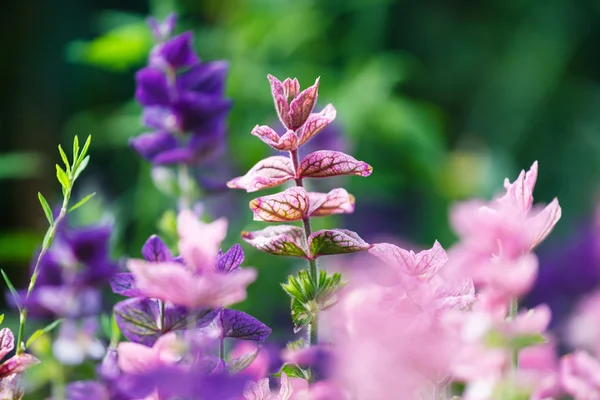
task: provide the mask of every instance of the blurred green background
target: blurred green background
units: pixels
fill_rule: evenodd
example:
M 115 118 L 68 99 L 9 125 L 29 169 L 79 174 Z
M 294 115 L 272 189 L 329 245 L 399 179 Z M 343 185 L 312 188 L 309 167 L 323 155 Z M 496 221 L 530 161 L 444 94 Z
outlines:
M 266 75 L 297 77 L 304 88 L 321 76 L 319 109 L 331 101 L 338 110 L 336 126 L 349 153 L 373 165 L 373 176 L 340 181 L 358 199 L 355 215 L 318 221 L 316 227 L 337 225 L 357 230 L 366 240 L 396 237 L 427 247 L 437 238 L 447 248 L 454 240 L 447 221 L 448 206 L 454 201 L 473 196 L 491 197 L 501 186 L 504 176 L 512 179 L 538 159 L 541 171 L 535 193 L 536 201 L 548 202 L 557 195 L 563 208 L 563 217 L 549 240 L 551 244 L 562 241 L 592 215 L 597 198 L 600 169 L 600 2 L 593 0 L 499 1 L 451 0 L 436 1 L 364 0 L 235 0 L 27 1 L 4 3 L 0 25 L 3 55 L 0 71 L 3 95 L 0 110 L 0 203 L 0 264 L 21 287 L 26 281 L 26 267 L 47 223 L 37 201 L 36 191 L 43 191 L 48 199 L 60 199 L 53 166 L 59 159 L 55 145 L 71 143 L 73 135 L 93 135 L 92 160 L 79 186 L 81 193 L 97 191 L 101 194 L 78 212 L 78 222 L 115 221 L 114 257 L 138 256 L 143 241 L 156 230 L 159 219 L 176 204 L 153 186 L 148 167 L 128 146 L 128 139 L 142 132 L 139 107 L 133 100 L 135 71 L 144 65 L 152 42 L 144 21 L 147 14 L 162 18 L 172 11 L 180 13 L 178 31 L 195 30 L 195 44 L 202 60 L 224 59 L 230 63 L 227 94 L 235 102 L 229 120 L 227 162 L 204 172 L 225 180 L 243 173 L 271 151 L 249 133 L 255 124 L 268 124 L 276 119 Z M 262 255 L 245 245 L 247 265 L 257 266 L 260 276 L 242 307 L 267 323 L 291 327 L 287 301 L 278 284 L 298 265 L 291 259 Z M 210 214 L 230 218 L 229 245 L 239 241 L 239 231 L 262 228 L 265 224 L 253 223 L 247 205 L 252 196 L 236 191 L 208 198 Z M 274 332 L 275 337 L 289 335 L 285 330 Z

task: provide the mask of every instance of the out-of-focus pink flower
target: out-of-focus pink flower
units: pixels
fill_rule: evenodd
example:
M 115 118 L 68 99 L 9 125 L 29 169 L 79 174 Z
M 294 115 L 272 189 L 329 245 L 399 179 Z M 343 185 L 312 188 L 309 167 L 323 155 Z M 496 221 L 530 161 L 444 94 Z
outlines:
M 342 400 L 347 398 L 339 387 L 339 386 L 332 382 L 328 381 L 321 381 L 311 385 L 310 387 L 307 387 L 299 391 L 293 396 L 292 400 Z
M 564 356 L 561 361 L 560 366 L 560 379 L 563 389 L 569 394 L 573 396 L 575 400 L 595 400 L 600 399 L 600 362 L 584 351 L 578 351 Z
M 568 342 L 572 347 L 585 350 L 593 353 L 596 357 L 600 356 L 600 289 L 584 298 L 576 307 L 567 328 L 566 336 Z
M 179 236 L 179 250 L 186 266 L 194 272 L 202 272 L 206 270 L 212 270 L 222 242 L 225 238 L 227 230 L 227 221 L 222 218 L 210 223 L 204 223 L 190 210 L 183 210 L 178 214 L 177 224 L 177 228 Z
M 264 378 L 257 382 L 249 381 L 244 389 L 244 398 L 247 400 L 291 400 L 293 391 L 290 380 L 284 372 L 282 372 L 279 393 L 272 393 L 269 386 L 269 378 Z
M 171 332 L 159 338 L 152 348 L 144 345 L 132 342 L 120 342 L 117 349 L 118 355 L 118 366 L 124 373 L 139 374 L 152 371 L 160 366 L 177 362 L 180 358 L 177 351 L 177 345 L 178 341 L 175 333 Z
M 558 362 L 554 342 L 550 341 L 546 343 L 522 349 L 519 353 L 519 377 L 523 384 L 531 389 L 531 400 L 540 400 L 558 398 L 562 393 L 559 376 Z

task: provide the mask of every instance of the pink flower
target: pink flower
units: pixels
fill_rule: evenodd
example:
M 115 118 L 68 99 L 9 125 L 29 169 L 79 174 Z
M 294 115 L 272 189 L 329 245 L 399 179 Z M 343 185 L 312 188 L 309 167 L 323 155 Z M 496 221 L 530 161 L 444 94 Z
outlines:
M 177 352 L 177 346 L 178 340 L 175 333 L 171 332 L 159 338 L 152 348 L 144 345 L 132 342 L 120 342 L 117 348 L 119 368 L 125 373 L 136 374 L 141 374 L 146 372 L 150 372 L 163 365 L 173 364 L 179 360 Z
M 293 390 L 290 381 L 285 373 L 282 371 L 280 389 L 277 394 L 271 392 L 269 385 L 269 378 L 264 378 L 257 382 L 249 381 L 244 389 L 244 398 L 247 400 L 290 400 Z
M 600 356 L 600 314 L 598 311 L 600 308 L 600 290 L 584 297 L 577 306 L 569 322 L 567 329 L 567 340 L 571 346 L 592 352 L 595 356 Z
M 578 351 L 564 356 L 561 361 L 560 366 L 560 378 L 562 386 L 567 393 L 573 396 L 575 400 L 596 400 L 600 399 L 600 363 L 594 358 L 587 353 L 582 351 Z
M 183 210 L 178 217 L 178 230 L 180 237 L 179 245 L 184 264 L 173 262 L 151 262 L 135 259 L 128 260 L 128 267 L 134 274 L 137 287 L 146 296 L 170 302 L 174 304 L 194 308 L 203 306 L 210 307 L 220 307 L 230 305 L 242 301 L 246 298 L 246 287 L 256 279 L 256 270 L 249 268 L 237 269 L 230 273 L 222 272 L 215 269 L 220 244 L 226 233 L 226 220 L 220 220 L 207 224 L 200 222 L 190 210 Z

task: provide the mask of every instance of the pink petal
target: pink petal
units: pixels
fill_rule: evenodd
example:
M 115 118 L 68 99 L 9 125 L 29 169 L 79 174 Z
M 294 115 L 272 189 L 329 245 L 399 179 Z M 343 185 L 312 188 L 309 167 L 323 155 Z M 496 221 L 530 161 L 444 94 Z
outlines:
M 298 81 L 295 77 L 294 79 L 286 78 L 283 83 L 283 93 L 285 98 L 288 99 L 292 99 L 296 97 L 300 91 L 300 86 Z
M 324 216 L 345 213 L 352 213 L 354 210 L 354 203 L 355 201 L 354 196 L 350 195 L 345 189 L 338 188 L 331 190 L 328 194 L 323 193 L 311 192 L 308 195 L 310 206 L 308 212 L 310 216 Z
M 272 75 L 268 75 L 268 79 L 270 83 L 275 106 L 279 117 L 283 125 L 291 129 L 290 112 L 290 107 L 287 98 L 285 97 L 284 88 L 283 84 L 276 78 Z
M 370 175 L 372 171 L 372 167 L 365 162 L 359 161 L 344 153 L 336 151 L 324 150 L 320 150 L 312 153 L 305 157 L 300 163 L 298 170 L 298 176 L 303 177 L 308 177 L 317 178 L 344 175 L 357 175 L 365 177 Z
M 228 187 L 233 188 L 244 189 L 248 192 L 254 192 L 263 189 L 277 186 L 291 179 L 295 176 L 291 161 L 288 157 L 278 156 L 273 156 L 260 161 L 248 171 L 246 175 L 233 179 L 227 183 Z
M 137 374 L 151 371 L 161 364 L 157 354 L 152 348 L 137 343 L 129 342 L 120 342 L 117 347 L 118 357 L 118 363 L 119 367 L 123 372 L 128 373 Z
M 179 305 L 191 307 L 199 306 L 196 302 L 194 286 L 195 278 L 192 272 L 182 265 L 173 262 L 169 263 L 151 263 L 136 259 L 132 259 L 128 261 L 127 266 L 135 276 L 135 280 L 139 289 L 148 297 L 156 298 Z
M 561 382 L 563 387 L 567 393 L 573 396 L 577 399 L 593 399 L 592 394 L 600 393 L 600 362 L 585 352 L 581 351 L 576 352 L 562 357 L 560 368 Z
M 413 276 L 417 276 L 428 279 L 435 275 L 444 264 L 448 261 L 448 257 L 445 251 L 439 242 L 436 240 L 432 248 L 421 252 L 416 255 L 414 268 L 411 273 Z
M 15 340 L 14 336 L 12 332 L 9 328 L 3 328 L 0 332 L 0 361 L 9 353 L 14 349 L 14 344 Z
M 288 377 L 285 373 L 286 372 L 282 372 L 281 375 L 280 388 L 277 399 L 275 400 L 289 400 L 293 392 L 293 389 L 290 381 Z
M 13 356 L 0 365 L 0 379 L 15 374 L 22 372 L 34 365 L 41 363 L 36 357 L 30 354 L 24 353 L 22 354 Z
M 329 103 L 321 112 L 317 113 L 310 114 L 307 119 L 302 128 L 298 136 L 299 136 L 300 141 L 299 145 L 301 146 L 309 140 L 316 135 L 336 118 L 336 109 Z
M 550 308 L 545 304 L 542 304 L 532 309 L 523 311 L 516 316 L 514 320 L 508 322 L 506 326 L 506 330 L 508 334 L 514 337 L 525 335 L 540 334 L 546 331 L 551 320 L 552 316 Z
M 367 243 L 355 232 L 344 229 L 330 229 L 328 230 L 322 230 L 312 233 L 308 239 L 311 258 L 315 259 L 320 256 L 329 255 L 351 253 L 366 250 L 372 247 Z
M 289 114 L 290 124 L 286 126 L 292 130 L 296 130 L 303 126 L 309 117 L 313 109 L 317 99 L 319 82 L 320 78 L 317 78 L 314 85 L 304 90 L 296 97 L 292 100 L 289 106 Z
M 262 197 L 255 199 L 250 202 L 250 207 L 254 213 L 254 221 L 277 222 L 282 222 L 300 220 L 308 216 L 309 202 L 308 194 L 304 188 L 300 187 L 294 187 L 277 194 Z
M 197 277 L 196 288 L 196 307 L 202 306 L 215 307 L 224 307 L 244 301 L 247 296 L 247 286 L 256 280 L 257 276 L 256 270 L 252 268 L 245 268 L 229 274 L 211 273 Z
M 376 244 L 369 252 L 378 257 L 389 265 L 400 269 L 406 274 L 413 277 L 418 277 L 426 279 L 431 279 L 448 260 L 447 254 L 440 244 L 436 241 L 431 249 L 423 251 L 417 254 L 411 251 L 408 251 L 391 244 L 386 243 Z
M 302 228 L 295 226 L 282 225 L 269 227 L 259 231 L 249 232 L 242 232 L 243 239 L 252 246 L 261 251 L 276 255 L 281 255 L 306 257 L 308 253 L 304 231 Z
M 190 210 L 182 210 L 178 216 L 177 225 L 178 233 L 180 237 L 179 246 L 179 251 L 187 266 L 196 271 L 201 271 L 213 267 L 221 245 L 227 233 L 227 221 L 222 218 L 216 220 L 210 223 L 201 222 L 195 214 Z
M 245 400 L 269 400 L 271 396 L 269 385 L 269 378 L 263 378 L 257 382 L 249 381 L 245 385 L 243 393 Z
M 557 199 L 556 198 L 542 210 L 533 216 L 528 217 L 525 228 L 527 236 L 530 238 L 530 250 L 537 246 L 540 243 L 547 237 L 561 217 L 562 211 Z

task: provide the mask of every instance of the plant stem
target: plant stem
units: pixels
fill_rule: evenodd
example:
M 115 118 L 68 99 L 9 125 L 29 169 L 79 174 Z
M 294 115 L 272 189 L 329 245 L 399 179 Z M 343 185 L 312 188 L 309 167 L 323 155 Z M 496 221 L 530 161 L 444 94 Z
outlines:
M 224 339 L 221 335 L 219 338 L 219 358 L 222 360 L 224 360 L 225 351 L 224 350 Z
M 510 320 L 514 320 L 516 318 L 518 311 L 518 302 L 517 298 L 513 298 L 510 302 L 509 311 L 509 316 Z M 512 367 L 512 371 L 515 372 L 518 368 L 519 356 L 518 358 L 519 353 L 518 349 L 514 349 L 513 351 L 512 349 L 512 358 L 511 356 L 512 364 L 511 362 Z
M 308 328 L 308 342 L 309 346 L 314 346 L 318 344 L 318 316 L 316 316 L 309 325 Z M 315 286 L 318 287 L 318 267 L 315 259 L 309 259 L 309 274 Z M 305 237 L 305 242 L 308 243 L 308 239 L 312 233 L 312 230 L 309 217 L 307 217 L 302 219 Z M 290 152 L 290 156 L 295 173 L 298 170 L 299 160 L 297 149 Z M 295 180 L 297 187 L 304 187 L 302 178 L 298 176 Z
M 160 321 L 161 323 L 160 328 L 163 333 L 165 332 L 165 304 L 162 300 L 158 300 L 160 315 Z
M 20 313 L 20 322 L 17 340 L 17 345 L 16 354 L 18 355 L 23 353 L 25 349 L 22 344 L 23 342 L 24 330 L 28 314 L 28 309 L 27 305 L 29 296 L 34 288 L 39 274 L 39 267 L 44 256 L 47 252 L 51 244 L 56 233 L 57 228 L 65 217 L 67 213 L 68 204 L 71 194 L 71 186 L 64 191 L 63 203 L 59 214 L 47 231 L 41 250 L 37 258 L 33 273 L 30 281 L 24 303 Z

